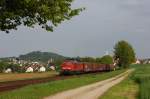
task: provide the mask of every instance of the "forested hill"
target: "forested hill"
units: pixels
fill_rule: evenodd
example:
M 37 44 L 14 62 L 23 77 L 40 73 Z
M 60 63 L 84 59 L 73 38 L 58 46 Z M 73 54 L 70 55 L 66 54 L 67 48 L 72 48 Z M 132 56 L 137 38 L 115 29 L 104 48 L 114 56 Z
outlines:
M 65 57 L 61 55 L 55 53 L 49 52 L 48 52 L 35 51 L 28 53 L 24 55 L 20 55 L 18 58 L 22 60 L 26 60 L 35 61 L 39 61 L 46 62 L 50 59 L 52 58 L 53 59 L 57 61 L 57 60 L 61 60 L 65 59 Z

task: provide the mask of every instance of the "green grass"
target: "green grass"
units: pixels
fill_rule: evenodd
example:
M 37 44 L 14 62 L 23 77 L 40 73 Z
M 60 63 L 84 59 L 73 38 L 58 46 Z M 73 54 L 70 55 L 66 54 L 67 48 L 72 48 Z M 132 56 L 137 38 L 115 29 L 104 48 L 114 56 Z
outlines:
M 133 77 L 133 81 L 134 79 L 139 85 L 140 90 L 139 93 L 139 99 L 150 99 L 150 65 L 148 66 L 142 66 L 136 70 L 135 74 L 134 72 L 132 79 Z
M 110 72 L 99 74 L 91 74 L 82 76 L 75 78 L 71 78 L 71 79 L 55 81 L 47 83 L 42 84 L 32 85 L 16 90 L 7 92 L 0 93 L 0 99 L 40 99 L 46 96 L 52 95 L 52 94 L 60 92 L 66 90 L 78 87 L 89 84 L 99 81 L 110 78 L 119 74 L 125 71 L 126 70 L 118 70 L 116 71 Z
M 124 80 L 119 84 L 113 87 L 100 98 L 101 99 L 150 99 L 150 64 L 145 64 L 147 65 L 131 65 L 133 66 L 131 67 L 136 69 L 128 78 Z
M 138 84 L 133 81 L 129 76 L 128 78 L 127 78 L 120 83 L 113 87 L 101 97 L 98 99 L 137 99 L 138 95 L 138 91 L 139 89 Z

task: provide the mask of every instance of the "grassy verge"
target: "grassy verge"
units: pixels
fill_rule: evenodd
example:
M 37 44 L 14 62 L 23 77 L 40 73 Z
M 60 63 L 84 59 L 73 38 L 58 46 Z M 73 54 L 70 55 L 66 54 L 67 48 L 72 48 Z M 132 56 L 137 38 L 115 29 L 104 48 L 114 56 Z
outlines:
M 47 83 L 35 85 L 28 86 L 20 89 L 8 92 L 6 92 L 0 93 L 0 99 L 40 99 L 46 96 L 52 95 L 52 94 L 66 90 L 78 87 L 89 84 L 99 81 L 110 78 L 119 74 L 125 71 L 126 70 L 119 70 L 111 72 L 110 72 L 99 74 L 91 74 L 83 76 L 81 76 L 77 78 L 71 78 L 71 79 L 55 81 Z
M 133 77 L 133 81 L 134 79 L 139 85 L 140 90 L 139 93 L 139 99 L 150 99 L 150 65 L 148 66 L 142 66 L 138 69 L 137 70 L 133 75 L 132 79 Z
M 139 88 L 137 83 L 133 82 L 135 81 L 133 80 L 129 77 L 125 79 L 125 80 L 113 87 L 101 97 L 98 99 L 137 99 L 138 93 Z
M 133 65 L 133 66 L 136 70 L 126 79 L 119 84 L 113 87 L 100 98 L 101 99 L 150 99 L 150 65 Z
M 8 74 L 0 73 L 0 82 L 12 81 L 19 80 L 32 79 L 38 78 L 51 77 L 58 74 L 59 73 L 57 73 L 54 71 L 50 71 L 50 72 L 36 73 L 10 73 Z

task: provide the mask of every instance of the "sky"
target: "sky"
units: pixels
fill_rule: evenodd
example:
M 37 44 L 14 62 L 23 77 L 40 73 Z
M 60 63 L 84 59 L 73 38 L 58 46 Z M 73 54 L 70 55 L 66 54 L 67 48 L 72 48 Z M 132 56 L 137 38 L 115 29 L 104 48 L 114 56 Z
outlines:
M 135 50 L 136 54 L 138 58 L 146 58 L 150 57 L 150 48 L 149 44 L 150 40 L 150 9 L 150 0 L 75 0 L 73 4 L 73 8 L 84 7 L 87 9 L 78 16 L 76 16 L 69 21 L 65 21 L 56 28 L 55 28 L 54 32 L 48 32 L 42 29 L 38 25 L 34 28 L 28 28 L 20 25 L 18 30 L 13 30 L 8 34 L 0 31 L 0 57 L 5 57 L 16 56 L 27 53 L 33 51 L 43 51 L 54 52 L 66 56 L 74 57 L 75 56 L 84 56 L 101 57 L 107 52 L 112 55 L 113 51 L 113 48 L 116 43 L 121 40 L 126 40 L 132 45 Z

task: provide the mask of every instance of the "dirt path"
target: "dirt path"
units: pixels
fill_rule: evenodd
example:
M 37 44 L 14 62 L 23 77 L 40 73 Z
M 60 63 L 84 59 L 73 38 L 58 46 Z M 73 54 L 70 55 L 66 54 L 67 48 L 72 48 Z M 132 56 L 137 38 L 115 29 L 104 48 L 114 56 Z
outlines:
M 56 94 L 55 95 L 44 98 L 45 99 L 96 99 L 98 98 L 108 90 L 108 89 L 117 84 L 120 82 L 130 74 L 133 70 L 134 69 L 131 69 L 119 75 L 109 79 L 102 81 L 92 84 L 78 88 L 66 91 Z

